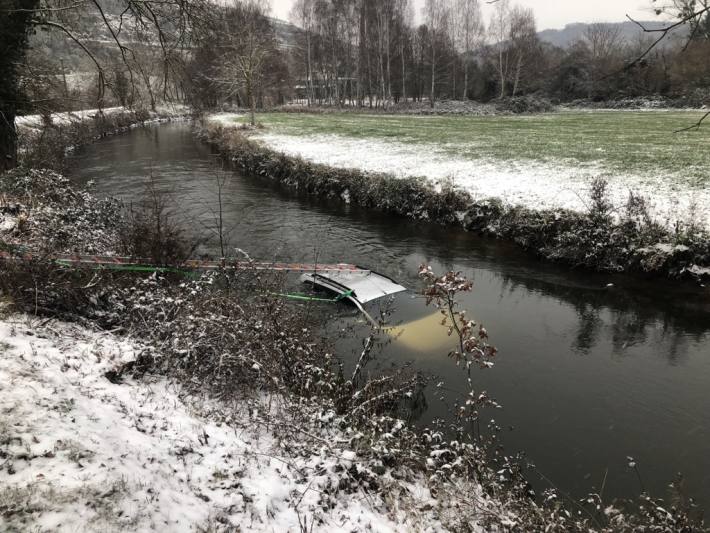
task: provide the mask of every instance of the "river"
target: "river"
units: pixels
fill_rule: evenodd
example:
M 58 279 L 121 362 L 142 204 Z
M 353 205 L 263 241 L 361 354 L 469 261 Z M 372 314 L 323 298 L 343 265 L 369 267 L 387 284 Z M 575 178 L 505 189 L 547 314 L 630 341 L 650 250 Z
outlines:
M 188 124 L 180 123 L 135 130 L 82 148 L 73 157 L 72 177 L 83 183 L 94 180 L 93 192 L 138 202 L 151 176 L 156 189 L 170 193 L 175 213 L 193 233 L 208 234 L 214 226 L 218 179 L 224 179 L 223 214 L 231 245 L 247 251 L 252 258 L 264 260 L 346 262 L 360 264 L 389 275 L 410 288 L 418 288 L 417 267 L 425 261 L 438 270 L 460 270 L 475 281 L 475 291 L 462 297 L 462 304 L 487 330 L 499 353 L 494 369 L 474 373 L 475 388 L 487 390 L 503 407 L 490 414 L 503 429 L 502 439 L 508 454 L 524 450 L 537 469 L 562 490 L 578 498 L 599 489 L 606 477 L 604 497 L 634 497 L 642 485 L 656 496 L 667 496 L 666 488 L 677 472 L 684 472 L 687 491 L 706 507 L 710 507 L 710 290 L 695 285 L 576 271 L 540 261 L 508 244 L 480 238 L 460 230 L 395 217 L 331 201 L 300 196 L 261 179 L 221 170 L 214 153 L 194 138 Z M 426 342 L 441 333 L 426 321 L 417 323 L 418 335 L 400 337 L 383 347 L 377 361 L 379 367 L 411 362 L 414 368 L 445 381 L 448 388 L 462 388 L 463 375 L 440 344 Z M 446 415 L 446 407 L 431 393 L 423 420 Z M 408 322 L 412 306 L 424 306 L 407 295 L 395 320 Z M 332 325 L 354 320 L 351 309 L 332 310 Z M 360 340 L 340 343 L 342 357 L 349 363 Z M 636 459 L 638 473 L 628 467 L 627 455 Z M 531 475 L 533 486 L 543 488 L 546 483 Z M 216 253 L 215 240 L 203 247 Z M 364 334 L 364 326 L 355 325 L 356 332 Z

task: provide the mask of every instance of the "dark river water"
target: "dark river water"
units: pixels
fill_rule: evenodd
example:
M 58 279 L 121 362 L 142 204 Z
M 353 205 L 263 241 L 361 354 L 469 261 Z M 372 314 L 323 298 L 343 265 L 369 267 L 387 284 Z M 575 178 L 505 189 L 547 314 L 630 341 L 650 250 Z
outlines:
M 710 291 L 703 287 L 570 271 L 538 260 L 510 245 L 479 238 L 465 232 L 363 210 L 336 202 L 300 197 L 259 179 L 220 171 L 211 150 L 194 139 L 187 123 L 138 130 L 85 147 L 75 154 L 73 176 L 83 182 L 94 180 L 96 193 L 138 201 L 151 175 L 156 188 L 170 193 L 176 214 L 194 233 L 209 234 L 217 201 L 217 179 L 226 177 L 223 196 L 225 224 L 231 232 L 230 245 L 247 251 L 254 259 L 357 263 L 385 273 L 410 288 L 418 288 L 417 267 L 425 261 L 437 269 L 461 270 L 475 281 L 474 291 L 462 298 L 462 304 L 487 330 L 500 353 L 494 369 L 474 373 L 475 388 L 487 390 L 503 407 L 491 414 L 504 430 L 502 438 L 507 453 L 524 451 L 544 475 L 561 489 L 579 498 L 598 489 L 606 475 L 605 497 L 633 497 L 641 491 L 638 475 L 627 467 L 627 455 L 635 458 L 644 486 L 657 496 L 667 496 L 666 487 L 679 471 L 685 475 L 687 491 L 710 509 Z M 407 294 L 395 302 L 395 320 L 403 322 L 404 333 L 382 349 L 377 364 L 381 366 L 411 362 L 416 369 L 443 380 L 448 388 L 463 389 L 463 374 L 446 355 L 448 342 L 420 301 Z M 430 394 L 422 421 L 447 414 L 445 406 Z M 350 308 L 327 311 L 343 315 L 330 321 L 336 326 L 356 320 Z M 359 341 L 341 342 L 342 357 L 351 363 L 351 350 Z M 531 475 L 533 486 L 543 488 L 545 483 Z M 214 241 L 206 251 L 216 251 Z

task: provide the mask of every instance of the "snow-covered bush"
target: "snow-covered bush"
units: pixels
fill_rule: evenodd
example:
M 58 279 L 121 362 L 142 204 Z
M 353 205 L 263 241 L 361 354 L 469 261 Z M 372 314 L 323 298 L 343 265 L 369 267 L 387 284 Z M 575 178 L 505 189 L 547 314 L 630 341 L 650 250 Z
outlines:
M 37 251 L 60 253 L 109 253 L 116 251 L 117 235 L 123 221 L 122 207 L 118 201 L 109 199 L 98 199 L 85 190 L 80 190 L 72 186 L 69 180 L 56 172 L 45 170 L 18 170 L 0 175 L 0 213 L 6 221 L 0 227 L 0 241 L 10 244 L 16 242 Z
M 182 228 L 176 221 L 174 213 L 169 204 L 169 197 L 165 193 L 158 191 L 151 179 L 146 188 L 141 199 L 138 203 L 127 208 L 124 214 L 125 218 L 119 229 L 119 249 L 122 255 L 141 259 L 160 266 L 178 266 L 191 257 L 199 243 L 189 241 Z

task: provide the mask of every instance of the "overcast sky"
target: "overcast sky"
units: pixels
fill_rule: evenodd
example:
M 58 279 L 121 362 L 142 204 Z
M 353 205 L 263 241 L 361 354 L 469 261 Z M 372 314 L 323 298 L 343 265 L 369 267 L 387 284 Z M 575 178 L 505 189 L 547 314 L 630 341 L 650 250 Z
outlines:
M 627 14 L 635 18 L 645 20 L 652 20 L 656 19 L 650 8 L 652 0 L 517 0 L 518 4 L 533 8 L 535 12 L 539 29 L 560 28 L 571 22 L 615 22 L 624 20 Z M 271 0 L 274 16 L 288 21 L 289 12 L 294 0 Z M 418 13 L 424 0 L 414 0 Z M 485 1 L 481 1 L 485 14 L 490 10 Z

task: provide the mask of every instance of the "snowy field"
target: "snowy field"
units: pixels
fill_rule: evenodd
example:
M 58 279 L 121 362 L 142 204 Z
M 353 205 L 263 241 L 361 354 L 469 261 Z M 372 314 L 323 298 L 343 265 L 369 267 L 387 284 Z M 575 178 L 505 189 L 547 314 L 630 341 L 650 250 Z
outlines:
M 580 112 L 514 117 L 413 117 L 342 114 L 309 115 L 299 114 L 263 114 L 258 117 L 268 128 L 262 133 L 255 133 L 254 138 L 275 150 L 332 166 L 390 173 L 398 177 L 424 176 L 437 185 L 450 184 L 470 192 L 476 198 L 497 197 L 508 203 L 538 209 L 561 207 L 576 210 L 587 210 L 590 184 L 596 176 L 608 179 L 610 196 L 617 210 L 622 210 L 631 191 L 647 200 L 656 219 L 670 226 L 677 221 L 693 221 L 710 228 L 710 128 L 674 135 L 673 130 L 692 124 L 697 118 L 695 112 L 639 112 Z M 239 123 L 243 118 L 221 114 L 218 121 L 223 124 Z
M 158 378 L 114 383 L 104 373 L 134 358 L 142 347 L 134 342 L 65 323 L 12 315 L 0 321 L 0 531 L 99 531 L 103 532 L 124 531 L 295 531 L 376 531 L 441 531 L 432 509 L 435 503 L 424 483 L 393 481 L 390 506 L 377 493 L 334 491 L 340 478 L 359 466 L 357 455 L 348 449 L 348 440 L 334 430 L 327 438 L 302 436 L 297 428 L 283 431 L 288 419 L 279 419 L 265 398 L 227 406 L 189 400 L 179 389 Z M 329 493 L 337 495 L 324 507 L 322 501 Z M 276 425 L 291 438 L 272 432 Z

